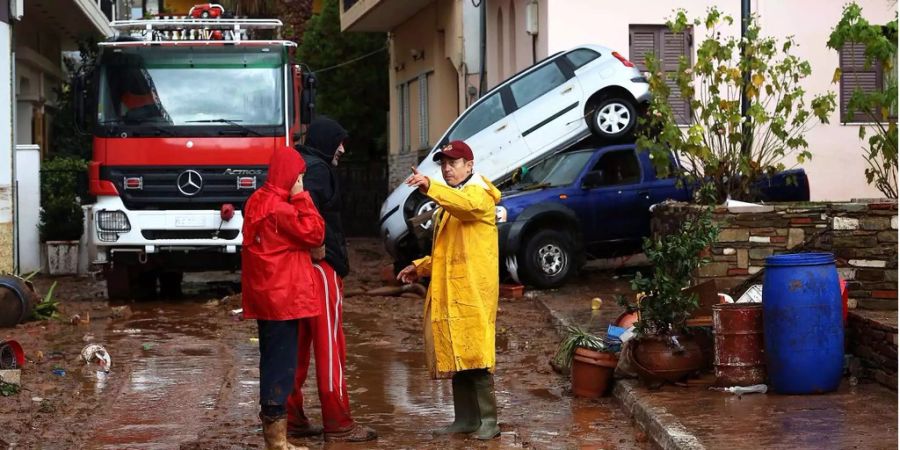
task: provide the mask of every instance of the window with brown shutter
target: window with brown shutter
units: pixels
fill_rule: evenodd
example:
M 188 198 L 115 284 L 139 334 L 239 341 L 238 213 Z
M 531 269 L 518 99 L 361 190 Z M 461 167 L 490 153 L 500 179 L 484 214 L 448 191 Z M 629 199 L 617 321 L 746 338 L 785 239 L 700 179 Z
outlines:
M 856 90 L 860 90 L 866 93 L 883 91 L 884 87 L 884 72 L 881 63 L 874 60 L 869 67 L 865 68 L 865 44 L 847 42 L 839 52 L 841 74 L 840 85 L 840 119 L 842 123 L 853 122 L 871 122 L 876 118 L 880 118 L 882 114 L 878 111 L 873 111 L 871 116 L 868 112 L 854 110 L 852 115 L 848 117 L 848 105 L 851 97 Z
M 665 71 L 667 76 L 666 80 L 671 90 L 669 100 L 677 124 L 690 124 L 691 112 L 689 102 L 681 97 L 680 90 L 674 81 L 668 76 L 677 71 L 679 62 L 682 56 L 692 60 L 692 30 L 673 34 L 666 25 L 629 25 L 629 52 L 630 60 L 635 63 L 639 70 L 643 72 L 647 71 L 645 56 L 649 53 L 655 55 L 659 60 L 661 68 Z

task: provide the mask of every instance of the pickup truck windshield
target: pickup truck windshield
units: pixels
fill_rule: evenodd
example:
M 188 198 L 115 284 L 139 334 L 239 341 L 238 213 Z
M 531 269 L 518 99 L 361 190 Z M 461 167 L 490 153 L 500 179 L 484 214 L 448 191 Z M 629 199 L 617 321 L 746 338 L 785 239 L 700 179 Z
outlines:
M 569 184 L 573 183 L 591 156 L 592 152 L 575 152 L 573 153 L 564 153 L 558 154 L 539 163 L 529 170 L 523 177 L 519 185 L 523 188 L 534 185 L 540 185 L 546 187 L 571 185 Z
M 182 126 L 219 128 L 239 125 L 243 127 L 276 127 L 284 123 L 284 56 L 281 48 L 196 48 L 136 47 L 108 49 L 101 60 L 98 118 L 101 125 L 176 127 Z M 218 120 L 227 117 L 232 124 Z

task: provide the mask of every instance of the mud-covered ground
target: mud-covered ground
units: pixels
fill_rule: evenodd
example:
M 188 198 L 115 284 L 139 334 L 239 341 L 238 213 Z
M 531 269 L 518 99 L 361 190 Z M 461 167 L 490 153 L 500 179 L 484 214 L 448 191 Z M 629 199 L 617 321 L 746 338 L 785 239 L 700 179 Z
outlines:
M 38 289 L 43 292 L 57 280 L 56 298 L 62 301 L 62 321 L 32 322 L 10 329 L 0 329 L 0 339 L 15 339 L 24 346 L 28 361 L 22 372 L 22 392 L 0 399 L 0 447 L 66 449 L 76 448 L 211 449 L 263 448 L 257 414 L 259 372 L 255 322 L 234 320 L 229 311 L 240 306 L 236 274 L 214 273 L 186 277 L 184 299 L 109 305 L 103 298 L 103 281 L 72 278 L 38 279 Z M 559 339 L 546 311 L 532 299 L 502 299 L 498 313 L 496 386 L 503 436 L 487 444 L 460 437 L 433 438 L 428 430 L 452 420 L 452 401 L 449 381 L 432 381 L 425 372 L 421 333 L 422 299 L 409 297 L 353 296 L 345 299 L 345 330 L 348 341 L 348 381 L 355 420 L 373 426 L 380 434 L 378 441 L 358 444 L 323 444 L 321 437 L 292 441 L 313 448 L 399 449 L 404 448 L 645 448 L 649 445 L 611 398 L 596 400 L 573 399 L 567 378 L 553 372 L 548 364 Z M 380 273 L 387 260 L 376 240 L 352 240 L 350 244 L 353 273 L 346 281 L 348 291 L 381 287 Z M 569 288 L 537 294 L 584 300 L 596 288 L 598 292 L 606 279 L 598 272 L 579 277 Z M 105 345 L 113 360 L 109 376 L 100 376 L 80 360 L 81 347 L 91 342 Z M 314 382 L 310 379 L 305 390 L 309 416 L 320 419 Z M 81 320 L 73 324 L 70 318 L 77 313 Z

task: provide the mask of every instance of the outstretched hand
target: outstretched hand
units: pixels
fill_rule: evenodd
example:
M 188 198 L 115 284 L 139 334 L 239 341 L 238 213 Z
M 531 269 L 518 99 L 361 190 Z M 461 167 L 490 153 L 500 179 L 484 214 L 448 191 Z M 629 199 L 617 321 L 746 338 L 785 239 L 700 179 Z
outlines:
M 415 265 L 409 265 L 399 272 L 397 276 L 397 280 L 407 284 L 413 283 L 417 281 L 419 277 Z
M 411 187 L 417 188 L 423 194 L 427 193 L 430 186 L 430 181 L 428 177 L 419 173 L 415 167 L 411 167 L 412 172 L 413 174 L 406 180 L 406 184 Z

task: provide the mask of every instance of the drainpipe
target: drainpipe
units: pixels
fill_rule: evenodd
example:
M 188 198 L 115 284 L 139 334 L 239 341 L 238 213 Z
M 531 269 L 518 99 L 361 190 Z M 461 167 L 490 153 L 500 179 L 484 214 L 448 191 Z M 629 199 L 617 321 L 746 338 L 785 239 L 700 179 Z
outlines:
M 478 97 L 480 98 L 487 89 L 485 73 L 486 69 L 486 0 L 481 0 L 480 5 L 480 25 L 481 29 L 480 38 L 480 64 L 479 87 Z
M 750 74 L 749 70 L 745 69 L 742 74 L 741 107 L 742 116 L 743 120 L 742 125 L 742 143 L 741 150 L 744 156 L 749 156 L 751 149 L 752 136 L 750 136 L 749 118 L 748 114 L 749 106 L 749 99 L 745 91 L 750 84 Z M 750 0 L 741 0 L 741 37 L 743 42 L 747 35 L 748 26 L 750 18 Z M 742 60 L 746 55 L 746 45 L 742 44 Z

